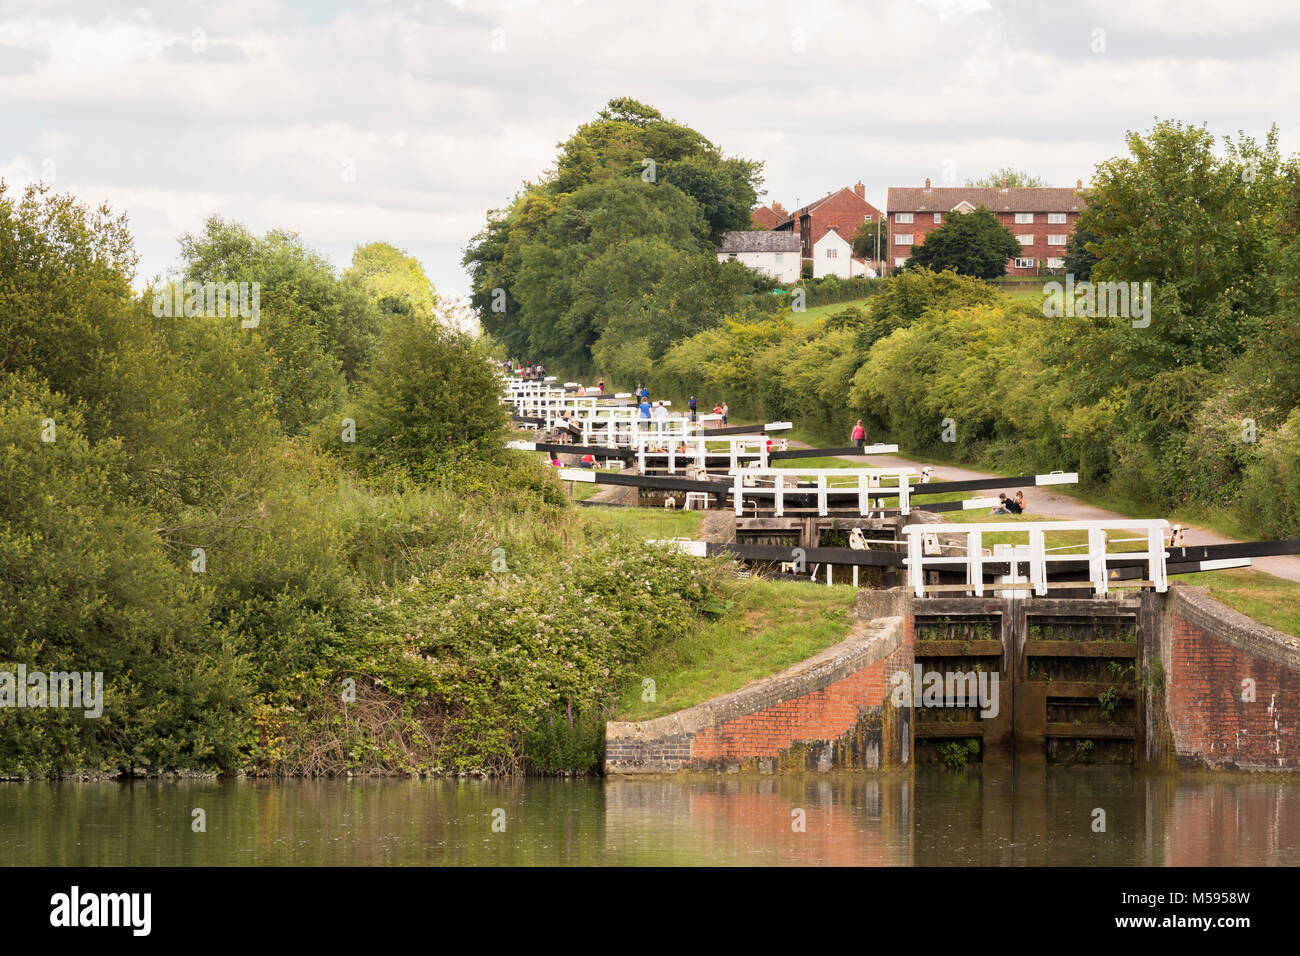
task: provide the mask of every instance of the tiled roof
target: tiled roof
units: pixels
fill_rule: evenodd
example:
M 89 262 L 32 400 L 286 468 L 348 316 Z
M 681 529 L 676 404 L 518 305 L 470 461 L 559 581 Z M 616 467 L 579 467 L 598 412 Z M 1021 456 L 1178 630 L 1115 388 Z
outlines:
M 801 248 L 800 238 L 797 234 L 787 231 L 753 230 L 751 231 L 736 231 L 724 233 L 719 251 L 724 253 L 741 252 L 799 252 Z
M 888 189 L 887 212 L 948 212 L 964 201 L 975 207 L 984 206 L 994 212 L 1080 212 L 1085 208 L 1087 191 L 1069 187 L 1010 187 L 1005 190 L 999 188 L 951 187 L 922 188 L 892 187 Z

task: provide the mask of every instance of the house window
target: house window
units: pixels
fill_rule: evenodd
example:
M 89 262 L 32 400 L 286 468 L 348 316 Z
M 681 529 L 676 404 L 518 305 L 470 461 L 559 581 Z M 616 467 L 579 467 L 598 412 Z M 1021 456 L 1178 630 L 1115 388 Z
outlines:
M 906 259 L 902 257 L 896 257 L 894 260 L 894 267 L 902 267 L 905 265 Z
M 1065 261 L 1063 258 L 1055 257 L 1051 257 L 1046 260 L 1047 267 L 1050 269 L 1060 269 L 1065 267 Z
M 936 224 L 941 224 L 943 220 L 942 213 L 937 212 L 933 214 L 933 222 Z
M 1047 220 L 1049 224 L 1065 224 L 1067 221 L 1067 217 L 1066 213 L 1047 213 Z
M 1067 242 L 1067 236 L 1064 234 L 1049 234 L 1047 238 L 1049 246 L 1065 246 Z
M 1015 213 L 1015 224 L 1031 224 L 1034 220 L 1034 213 Z
M 1033 268 L 1035 264 L 1035 260 L 1032 258 L 1016 258 L 1014 261 L 1014 267 L 1020 269 L 1026 269 Z
M 733 260 L 737 259 L 737 254 L 736 253 L 732 253 L 728 254 L 728 260 Z
M 826 258 L 837 258 L 838 250 L 834 248 L 830 248 L 826 250 Z
M 1016 237 L 1017 241 L 1023 246 L 1028 245 L 1033 245 L 1034 241 L 1034 236 L 1031 234 L 1018 234 Z
M 897 245 L 912 245 L 914 236 L 913 234 L 895 234 L 894 239 L 894 243 Z
M 909 224 L 913 223 L 913 213 L 901 213 L 895 213 L 895 222 L 901 224 Z

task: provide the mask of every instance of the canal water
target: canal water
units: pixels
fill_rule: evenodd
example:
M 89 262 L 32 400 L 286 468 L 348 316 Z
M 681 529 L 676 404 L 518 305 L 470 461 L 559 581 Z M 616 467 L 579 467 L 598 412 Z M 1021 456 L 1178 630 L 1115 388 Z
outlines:
M 360 779 L 319 781 L 188 780 L 81 783 L 0 783 L 0 863 L 27 865 L 904 865 L 1300 865 L 1300 782 L 1269 776 L 1157 775 L 1112 768 L 971 768 L 957 775 L 935 767 L 887 777 L 841 775 L 793 777 L 701 776 L 689 778 L 478 781 Z

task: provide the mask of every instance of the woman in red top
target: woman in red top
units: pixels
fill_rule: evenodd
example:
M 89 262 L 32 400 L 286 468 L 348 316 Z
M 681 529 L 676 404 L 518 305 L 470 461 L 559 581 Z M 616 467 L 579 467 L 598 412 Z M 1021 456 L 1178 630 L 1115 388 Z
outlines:
M 865 435 L 865 430 L 862 421 L 858 420 L 850 435 L 860 453 L 864 447 Z

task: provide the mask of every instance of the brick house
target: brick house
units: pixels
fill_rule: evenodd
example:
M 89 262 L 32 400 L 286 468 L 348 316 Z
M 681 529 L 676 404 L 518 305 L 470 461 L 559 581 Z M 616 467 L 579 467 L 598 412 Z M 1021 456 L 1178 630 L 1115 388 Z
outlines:
M 1064 268 L 1065 246 L 1081 212 L 1086 206 L 1086 193 L 1080 179 L 1074 187 L 1002 187 L 998 188 L 954 187 L 932 188 L 927 177 L 924 188 L 890 187 L 887 202 L 890 226 L 889 265 L 900 267 L 923 242 L 926 234 L 941 225 L 946 215 L 971 211 L 982 205 L 994 213 L 998 220 L 1016 236 L 1022 247 L 1020 256 L 1008 261 L 1007 274 L 1029 276 L 1044 272 L 1061 273 Z
M 762 206 L 751 213 L 751 221 L 754 229 L 773 229 L 789 215 L 782 205 L 776 201 L 769 206 Z
M 839 189 L 816 201 L 800 208 L 773 227 L 775 230 L 797 232 L 800 238 L 803 260 L 814 259 L 814 248 L 832 227 L 842 237 L 851 242 L 863 222 L 878 222 L 883 213 L 865 200 L 865 187 L 861 181 L 853 187 Z

